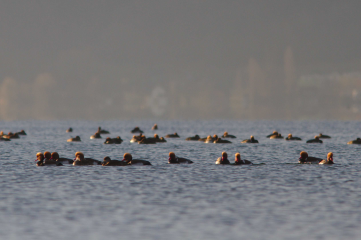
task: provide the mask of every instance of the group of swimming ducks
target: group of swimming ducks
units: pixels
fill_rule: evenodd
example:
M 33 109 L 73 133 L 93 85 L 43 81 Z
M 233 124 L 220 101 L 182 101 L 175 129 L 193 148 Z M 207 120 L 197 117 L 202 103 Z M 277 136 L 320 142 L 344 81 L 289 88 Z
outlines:
M 83 152 L 76 152 L 74 160 L 66 158 L 60 158 L 57 152 L 50 153 L 48 150 L 43 153 L 39 151 L 36 155 L 37 159 L 36 160 L 36 166 L 42 166 L 49 165 L 62 166 L 65 164 L 71 164 L 75 166 L 95 165 L 110 166 L 118 166 L 141 165 L 153 165 L 149 161 L 138 159 L 134 159 L 130 153 L 125 153 L 122 160 L 113 160 L 108 156 L 104 157 L 103 161 L 96 160 L 92 158 L 85 158 Z M 170 152 L 168 162 L 170 164 L 178 164 L 185 163 L 190 164 L 194 162 L 190 160 L 185 158 L 177 158 L 174 152 Z
M 152 165 L 149 161 L 137 159 L 133 159 L 132 155 L 129 153 L 125 153 L 122 160 L 113 160 L 108 156 L 104 157 L 103 161 L 96 160 L 92 158 L 85 158 L 83 152 L 75 152 L 75 159 L 61 158 L 57 152 L 51 153 L 47 151 L 43 153 L 42 152 L 36 153 L 37 161 L 36 166 L 54 165 L 57 166 L 62 166 L 65 164 L 71 164 L 75 166 L 93 165 L 112 166 L 118 166 L 141 165 Z M 333 153 L 329 152 L 326 159 L 324 159 L 313 157 L 309 157 L 307 152 L 303 151 L 300 153 L 299 164 L 333 164 Z M 185 158 L 176 157 L 175 152 L 170 152 L 168 162 L 170 164 L 190 164 L 194 162 L 190 160 Z M 241 159 L 240 153 L 235 153 L 235 159 L 233 165 L 254 164 L 250 161 L 245 159 Z M 227 152 L 222 152 L 222 156 L 216 160 L 216 164 L 231 164 L 231 162 L 229 161 Z
M 162 143 L 167 142 L 165 138 L 181 138 L 176 131 L 174 134 L 168 134 L 164 137 L 159 137 L 157 133 L 152 137 L 146 137 L 143 132 L 139 127 L 136 127 L 129 132 L 134 133 L 139 133 L 139 135 L 134 135 L 130 141 L 131 143 L 146 144 L 151 144 Z M 230 134 L 226 131 L 220 138 L 218 135 L 209 135 L 203 139 L 198 135 L 192 136 L 185 139 L 185 140 L 190 141 L 200 141 L 206 143 L 233 143 L 225 138 L 236 138 L 236 136 Z M 290 134 L 286 137 L 282 136 L 278 131 L 272 131 L 274 132 L 266 136 L 267 138 L 272 139 L 284 139 L 288 141 L 302 141 L 301 137 L 297 137 Z M 322 139 L 328 139 L 332 137 L 321 133 L 317 135 L 312 139 L 306 141 L 306 143 L 323 143 Z M 104 144 L 121 144 L 123 141 L 120 136 L 114 138 L 106 137 Z M 90 136 L 90 139 L 100 139 L 102 134 L 109 134 L 110 132 L 99 127 L 98 126 L 98 131 L 94 134 Z M 260 142 L 253 137 L 255 136 L 250 136 L 250 138 L 244 140 L 240 143 L 258 143 Z M 356 138 L 358 139 L 347 142 L 347 144 L 361 144 L 361 138 Z M 75 138 L 71 138 L 66 141 L 70 142 L 77 142 L 81 141 L 80 137 L 76 136 Z M 153 131 L 159 129 L 156 123 L 152 128 Z M 66 132 L 71 132 L 74 130 L 70 127 Z
M 2 131 L 0 131 L 0 141 L 10 141 L 12 139 L 16 139 L 20 138 L 20 135 L 27 135 L 24 130 L 19 131 L 21 132 L 14 132 L 16 133 L 9 132 L 8 134 L 4 134 L 4 132 Z

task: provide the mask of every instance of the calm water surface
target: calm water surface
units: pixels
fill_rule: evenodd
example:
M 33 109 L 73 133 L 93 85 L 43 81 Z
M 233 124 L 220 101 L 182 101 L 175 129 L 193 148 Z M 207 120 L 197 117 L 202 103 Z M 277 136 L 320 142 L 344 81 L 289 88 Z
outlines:
M 6 132 L 25 130 L 29 135 L 7 142 L 1 142 L 0 181 L 0 239 L 183 239 L 361 239 L 361 167 L 360 146 L 347 145 L 346 142 L 361 136 L 361 124 L 357 122 L 321 121 L 300 122 L 274 121 L 224 121 L 157 121 L 159 128 L 156 132 L 161 136 L 178 131 L 181 139 L 169 139 L 167 143 L 152 145 L 140 145 L 128 142 L 132 136 L 129 130 L 138 125 L 148 137 L 154 134 L 150 129 L 155 122 L 151 121 L 26 121 L 0 122 L 0 129 Z M 61 157 L 73 158 L 76 151 L 83 151 L 86 156 L 101 160 L 106 156 L 120 160 L 125 152 L 133 153 L 133 157 L 151 161 L 152 166 L 105 167 L 91 166 L 35 167 L 36 152 L 58 151 Z M 209 144 L 185 141 L 186 137 L 197 134 L 203 137 L 210 134 L 222 135 L 225 130 L 238 137 L 230 144 Z M 329 151 L 333 151 L 336 164 L 328 166 L 296 164 L 301 150 L 307 151 L 309 155 L 325 158 Z M 253 162 L 253 166 L 222 166 L 213 164 L 222 151 L 227 151 L 232 161 L 236 152 L 240 152 L 242 157 Z M 102 140 L 89 139 L 99 126 L 110 131 L 110 137 L 121 136 L 125 141 L 120 145 L 104 145 Z M 284 135 L 291 133 L 302 138 L 303 142 L 288 142 L 284 140 L 269 140 L 265 136 L 277 129 Z M 191 159 L 196 163 L 187 165 L 167 165 L 168 151 L 174 151 L 177 156 Z M 331 135 L 333 139 L 326 139 L 323 144 L 304 144 L 320 132 Z M 241 140 L 248 138 L 252 134 L 261 144 L 240 144 Z M 66 143 L 68 137 L 77 135 L 83 139 L 81 143 Z M 73 127 L 74 133 L 64 132 L 69 127 Z

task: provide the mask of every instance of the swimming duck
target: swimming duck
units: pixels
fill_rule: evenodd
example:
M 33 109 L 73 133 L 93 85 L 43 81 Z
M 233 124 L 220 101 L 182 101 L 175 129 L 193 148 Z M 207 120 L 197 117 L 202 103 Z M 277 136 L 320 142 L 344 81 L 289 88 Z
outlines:
M 69 132 L 67 133 L 72 132 L 73 132 L 73 129 L 71 127 L 67 129 L 66 132 Z
M 164 137 L 167 138 L 179 138 L 179 134 L 178 136 L 177 132 L 173 133 L 175 134 L 168 134 Z
M 331 137 L 327 135 L 324 135 L 321 133 L 317 136 L 321 139 L 326 139 L 331 138 Z
M 156 144 L 156 140 L 153 138 L 143 138 L 142 140 L 138 141 L 138 144 Z
M 230 161 L 228 160 L 228 156 L 226 152 L 222 152 L 222 157 L 219 157 L 216 162 L 216 164 L 230 164 Z
M 278 131 L 273 131 L 273 133 L 266 136 L 268 138 L 269 138 L 274 135 L 278 135 Z
M 327 160 L 323 160 L 318 163 L 320 164 L 334 164 L 333 157 L 333 153 L 331 152 L 330 151 L 327 155 Z
M 142 129 L 141 131 L 140 128 L 138 126 L 136 127 L 132 130 L 131 129 L 131 133 L 143 133 Z
M 15 133 L 10 132 L 6 135 L 1 136 L 4 138 L 13 139 L 19 139 L 20 138 L 18 134 L 16 133 Z
M 99 125 L 97 132 L 95 133 L 104 134 L 110 134 L 110 132 L 106 130 L 101 129 L 101 128 Z
M 293 140 L 303 140 L 301 138 L 297 137 L 293 137 L 292 134 L 288 134 L 288 137 L 285 138 L 285 140 L 290 140 L 288 141 Z
M 236 136 L 228 134 L 228 133 L 229 132 L 225 131 L 222 137 L 223 138 L 236 138 Z
M 251 164 L 253 163 L 248 160 L 243 159 L 242 161 L 240 153 L 236 153 L 235 156 L 235 163 L 233 163 L 237 165 L 246 164 Z
M 158 128 L 157 124 L 154 124 L 152 128 L 150 129 L 153 130 L 158 130 Z
M 66 141 L 68 142 L 80 142 L 81 140 L 79 136 L 74 137 L 76 138 L 71 138 Z
M 84 154 L 81 152 L 76 152 L 75 154 L 75 158 L 73 164 L 74 165 L 101 165 L 101 162 L 97 160 L 90 158 L 84 158 Z
M 44 156 L 42 152 L 38 152 L 36 155 L 37 159 L 37 161 L 36 165 L 38 166 L 42 166 L 46 165 L 44 163 Z
M 57 152 L 53 152 L 52 154 L 51 152 L 51 158 L 49 158 L 57 163 L 61 163 L 60 164 L 64 163 L 73 164 L 73 160 L 72 159 L 64 158 L 60 158 L 58 153 Z
M 313 157 L 309 157 L 307 152 L 303 151 L 301 152 L 300 153 L 299 163 L 302 164 L 308 163 L 309 164 L 317 164 L 321 161 L 323 160 L 320 158 Z
M 361 144 L 361 139 L 360 138 L 356 138 L 358 139 L 347 142 L 347 144 Z
M 198 141 L 200 139 L 199 135 L 194 135 L 196 136 L 186 138 L 187 141 Z
M 153 138 L 155 142 L 160 142 L 160 143 L 164 142 L 168 142 L 162 137 L 159 137 L 158 134 L 154 134 L 154 137 Z
M 284 137 L 279 133 L 276 135 L 274 135 L 270 136 L 270 139 L 283 139 Z
M 100 133 L 96 132 L 94 135 L 90 136 L 90 139 L 100 139 L 101 137 Z
M 27 135 L 25 131 L 23 130 L 19 131 L 21 132 L 16 132 L 17 135 Z
M 254 136 L 252 135 L 251 134 L 250 139 L 246 139 L 242 141 L 240 142 L 242 143 L 259 143 L 258 140 L 254 139 Z
M 120 144 L 124 141 L 120 138 L 120 136 L 115 137 L 117 138 L 113 138 L 107 137 L 104 143 L 105 144 Z
M 312 139 L 309 140 L 305 142 L 307 143 L 323 143 L 323 141 L 319 139 L 319 136 L 315 136 L 315 137 L 316 138 Z
M 108 157 L 104 157 L 102 164 L 102 166 L 127 166 L 128 164 L 124 161 L 115 160 L 111 160 L 110 157 L 106 156 Z
M 131 154 L 129 153 L 125 153 L 123 157 L 123 158 L 122 162 L 123 161 L 130 165 L 151 165 L 151 163 L 150 162 L 145 160 L 133 159 Z
M 231 141 L 223 139 L 217 137 L 216 140 L 215 140 L 212 142 L 216 144 L 223 143 L 233 143 Z
M 212 143 L 216 140 L 219 138 L 217 137 L 219 136 L 215 135 L 213 137 L 210 135 L 209 134 L 204 142 L 207 143 Z
M 190 160 L 185 158 L 180 158 L 176 157 L 175 153 L 174 152 L 170 152 L 169 155 L 168 163 L 171 164 L 181 164 L 185 163 L 190 164 L 194 162 Z
M 133 137 L 130 141 L 131 143 L 138 142 L 144 139 L 146 137 L 140 133 L 138 136 L 134 135 L 133 136 Z

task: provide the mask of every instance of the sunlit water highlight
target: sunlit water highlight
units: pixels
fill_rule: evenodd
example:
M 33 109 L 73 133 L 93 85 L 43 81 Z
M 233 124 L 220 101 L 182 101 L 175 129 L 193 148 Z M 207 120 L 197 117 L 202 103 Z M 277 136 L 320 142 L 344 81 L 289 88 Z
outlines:
M 148 137 L 155 133 L 151 129 L 154 121 L 106 121 L 102 122 L 80 121 L 16 121 L 12 122 L 0 122 L 0 129 L 6 132 L 25 130 L 29 135 L 7 142 L 1 142 L 0 201 L 0 239 L 361 239 L 361 200 L 360 177 L 361 167 L 360 146 L 345 143 L 360 136 L 361 124 L 357 122 L 320 121 L 306 122 L 268 121 L 157 121 L 159 128 L 156 132 L 161 136 L 176 132 L 180 135 L 181 139 L 168 139 L 167 143 L 152 145 L 140 145 L 128 142 L 132 136 L 129 130 L 138 125 Z M 83 151 L 86 156 L 101 160 L 106 156 L 120 160 L 125 152 L 131 152 L 133 157 L 151 161 L 152 166 L 107 167 L 91 166 L 35 167 L 36 152 L 58 151 L 61 157 L 73 158 L 76 151 Z M 222 135 L 225 130 L 238 137 L 229 144 L 209 144 L 185 141 L 186 137 L 198 134 L 202 137 L 211 134 Z M 334 152 L 335 165 L 325 166 L 296 164 L 301 150 L 307 151 L 309 155 L 324 158 L 329 151 Z M 251 166 L 222 166 L 213 164 L 222 151 L 227 151 L 232 161 L 236 152 L 240 152 L 243 158 L 250 160 L 255 164 Z M 125 141 L 120 145 L 103 145 L 104 139 L 96 140 L 89 139 L 99 126 L 110 131 L 110 137 L 121 136 Z M 276 129 L 284 135 L 291 133 L 302 138 L 303 142 L 288 142 L 284 140 L 269 140 L 265 136 Z M 168 151 L 174 151 L 178 156 L 192 159 L 195 164 L 183 165 L 167 165 Z M 320 132 L 333 136 L 322 144 L 305 144 L 307 140 Z M 240 144 L 241 140 L 248 138 L 252 134 L 261 144 Z M 78 134 L 83 142 L 68 144 L 67 139 Z M 74 133 L 64 132 L 69 127 L 73 127 Z

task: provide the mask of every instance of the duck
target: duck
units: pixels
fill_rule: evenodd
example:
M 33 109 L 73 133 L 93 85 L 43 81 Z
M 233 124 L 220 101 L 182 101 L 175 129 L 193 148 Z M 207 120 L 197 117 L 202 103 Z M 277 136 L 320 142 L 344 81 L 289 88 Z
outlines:
M 152 128 L 150 129 L 153 130 L 158 130 L 158 128 L 157 124 L 154 124 Z
M 90 136 L 90 139 L 100 139 L 101 137 L 100 133 L 96 132 L 94 135 Z
M 319 133 L 318 137 L 321 139 L 326 139 L 331 138 L 331 137 L 327 135 L 323 135 L 322 133 Z
M 110 132 L 106 130 L 101 129 L 101 128 L 99 125 L 97 132 L 95 133 L 104 134 L 110 134 Z
M 101 165 L 104 166 L 127 166 L 128 164 L 126 162 L 117 160 L 111 160 L 110 157 L 106 156 L 106 158 L 105 156 Z
M 15 133 L 10 132 L 6 135 L 1 136 L 4 138 L 13 139 L 19 139 L 20 138 L 18 134 L 16 133 Z
M 74 138 L 67 139 L 67 142 L 80 142 L 81 140 L 79 136 L 77 136 Z
M 167 138 L 179 138 L 180 137 L 177 133 L 176 131 L 174 134 L 168 134 L 164 137 Z
M 115 137 L 117 138 L 113 138 L 107 137 L 104 143 L 105 144 L 120 144 L 124 141 L 120 138 L 120 136 Z
M 210 135 L 209 134 L 204 142 L 207 143 L 212 143 L 216 140 L 219 138 L 217 137 L 219 136 L 215 135 L 213 137 Z
M 130 141 L 131 143 L 138 142 L 144 139 L 146 137 L 140 133 L 138 136 L 134 135 L 133 136 L 131 140 Z
M 327 155 L 327 159 L 325 160 L 320 161 L 319 163 L 320 165 L 329 164 L 334 164 L 333 157 L 333 153 L 331 152 L 330 151 Z
M 228 134 L 228 133 L 226 130 L 222 136 L 222 138 L 236 138 L 236 136 Z
M 313 157 L 309 157 L 307 152 L 303 151 L 301 151 L 300 154 L 299 163 L 302 164 L 317 164 L 321 161 L 323 160 L 320 158 Z
M 240 142 L 242 143 L 259 143 L 259 141 L 253 138 L 255 137 L 252 135 L 251 134 L 250 139 L 246 139 L 242 141 Z
M 76 165 L 101 165 L 101 162 L 97 160 L 90 158 L 84 158 L 84 154 L 81 152 L 76 152 L 75 154 L 75 158 L 73 163 L 74 167 Z
M 185 158 L 180 158 L 176 157 L 175 153 L 173 152 L 169 152 L 169 156 L 168 163 L 171 164 L 191 164 L 194 162 L 190 160 Z
M 235 163 L 234 163 L 235 165 L 248 164 L 253 164 L 251 161 L 243 159 L 242 161 L 240 153 L 236 153 L 235 156 Z
M 217 137 L 216 140 L 213 141 L 214 144 L 225 143 L 233 143 L 231 141 L 223 139 Z
M 42 152 L 38 152 L 36 155 L 37 159 L 36 162 L 37 160 L 36 165 L 38 166 L 42 166 L 46 165 L 44 163 L 44 156 Z
M 306 143 L 323 143 L 323 141 L 319 139 L 319 136 L 315 136 L 314 139 L 309 139 L 311 140 L 306 141 Z
M 11 141 L 11 139 L 6 137 L 6 135 L 0 135 L 0 141 Z
M 228 159 L 228 154 L 226 152 L 222 152 L 222 157 L 219 157 L 216 162 L 216 164 L 230 164 L 230 161 Z
M 73 132 L 73 129 L 71 127 L 66 130 L 67 133 L 72 132 Z
M 158 134 L 154 134 L 153 138 L 157 143 L 160 142 L 158 143 L 167 142 L 164 138 L 165 137 L 159 137 Z
M 123 156 L 123 160 L 121 161 L 123 161 L 130 165 L 152 165 L 149 161 L 136 159 L 133 159 L 131 154 L 129 153 L 125 153 Z
M 21 132 L 16 132 L 17 135 L 27 135 L 25 131 L 23 130 L 19 131 Z
M 141 139 L 139 142 L 138 140 L 138 144 L 156 144 L 157 143 L 155 139 L 153 138 L 145 138 Z
M 52 158 L 51 160 L 51 153 L 48 151 L 46 151 L 43 153 L 44 157 L 44 162 L 46 165 L 49 164 L 55 164 L 55 160 L 54 162 Z
M 297 140 L 295 141 L 303 140 L 301 138 L 297 137 L 293 137 L 292 134 L 288 134 L 288 137 L 285 138 L 285 140 L 290 141 Z
M 283 139 L 284 137 L 279 133 L 276 135 L 274 135 L 270 136 L 270 139 Z
M 361 138 L 356 138 L 358 139 L 347 142 L 347 144 L 361 144 Z
M 273 131 L 273 133 L 266 136 L 268 138 L 269 138 L 274 135 L 278 135 L 278 131 Z
M 47 165 L 51 165 L 62 166 L 64 165 L 60 162 L 57 162 L 56 159 L 53 158 L 51 153 L 49 151 L 45 151 L 43 155 L 44 155 L 44 164 Z
M 132 131 L 131 129 L 131 133 L 143 133 L 142 129 L 141 131 L 140 129 L 137 125 Z
M 66 158 L 60 158 L 58 153 L 56 152 L 52 152 L 51 154 L 51 158 L 49 159 L 53 160 L 58 163 L 62 164 L 66 163 L 70 164 L 74 164 L 73 163 L 74 160 Z
M 197 141 L 201 138 L 200 137 L 199 135 L 194 135 L 196 136 L 186 138 L 186 141 Z

